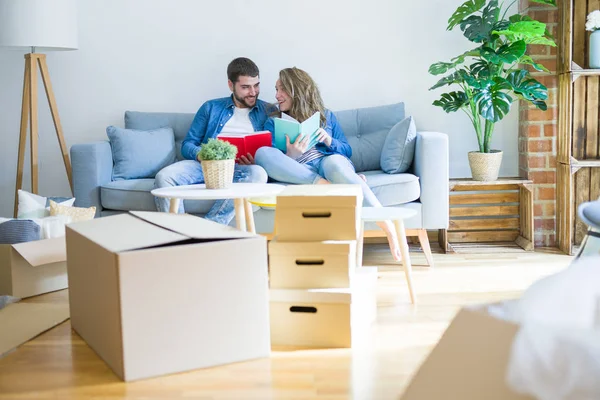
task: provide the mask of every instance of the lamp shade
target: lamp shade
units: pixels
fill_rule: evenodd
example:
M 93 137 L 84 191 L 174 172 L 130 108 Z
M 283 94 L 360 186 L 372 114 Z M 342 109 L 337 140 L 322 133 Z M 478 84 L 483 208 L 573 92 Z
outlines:
M 0 46 L 5 47 L 30 48 L 34 47 L 41 50 L 75 50 L 78 46 L 76 0 L 0 0 Z

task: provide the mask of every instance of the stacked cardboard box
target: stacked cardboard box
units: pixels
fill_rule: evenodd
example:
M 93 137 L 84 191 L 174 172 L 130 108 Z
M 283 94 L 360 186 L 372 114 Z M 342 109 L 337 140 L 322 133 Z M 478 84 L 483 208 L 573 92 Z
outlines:
M 368 329 L 376 314 L 375 286 L 377 275 L 376 268 L 361 268 L 357 270 L 356 263 L 357 242 L 360 232 L 360 214 L 363 200 L 361 188 L 357 185 L 294 185 L 287 188 L 278 196 L 275 220 L 275 237 L 269 244 L 270 319 L 272 344 L 277 346 L 338 347 L 351 347 L 353 341 Z

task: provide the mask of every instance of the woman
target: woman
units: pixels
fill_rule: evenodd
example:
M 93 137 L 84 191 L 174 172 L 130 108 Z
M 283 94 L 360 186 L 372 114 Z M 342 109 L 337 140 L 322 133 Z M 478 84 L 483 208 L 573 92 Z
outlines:
M 358 176 L 350 159 L 352 151 L 334 114 L 325 108 L 317 85 L 305 71 L 294 67 L 281 70 L 276 85 L 276 97 L 280 111 L 266 121 L 264 129 L 274 133 L 274 116 L 280 117 L 282 111 L 302 123 L 316 112 L 320 112 L 322 126 L 317 130 L 318 143 L 311 148 L 307 148 L 309 137 L 298 137 L 292 144 L 286 135 L 287 152 L 285 153 L 274 147 L 263 147 L 256 152 L 255 162 L 266 170 L 268 176 L 277 181 L 295 184 L 361 184 L 364 196 L 364 206 L 380 207 L 381 204 L 366 183 L 364 176 Z M 389 221 L 377 223 L 386 233 L 392 254 L 397 261 L 401 259 L 399 246 L 394 225 Z

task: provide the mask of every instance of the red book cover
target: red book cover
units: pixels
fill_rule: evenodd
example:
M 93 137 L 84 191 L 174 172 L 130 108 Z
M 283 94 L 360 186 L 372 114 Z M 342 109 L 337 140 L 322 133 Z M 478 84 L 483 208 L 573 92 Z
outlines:
M 238 150 L 236 157 L 237 160 L 240 156 L 250 154 L 253 158 L 257 150 L 261 147 L 265 146 L 272 147 L 272 134 L 268 131 L 259 131 L 261 132 L 239 133 L 222 133 L 217 136 L 217 138 L 228 142 L 236 146 Z

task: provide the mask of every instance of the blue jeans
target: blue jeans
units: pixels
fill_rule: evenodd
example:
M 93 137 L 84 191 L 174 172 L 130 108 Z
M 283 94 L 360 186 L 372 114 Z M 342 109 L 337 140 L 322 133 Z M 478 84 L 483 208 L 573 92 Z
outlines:
M 159 188 L 204 183 L 204 178 L 202 168 L 200 162 L 193 160 L 183 160 L 170 165 L 164 168 L 156 175 L 155 180 L 154 187 Z M 266 183 L 268 178 L 264 169 L 256 165 L 242 165 L 236 164 L 234 172 L 234 182 L 243 182 Z M 235 215 L 235 212 L 233 200 L 217 200 L 205 217 L 207 219 L 223 224 L 228 225 Z M 163 212 L 169 212 L 169 199 L 163 198 L 155 197 L 156 206 L 158 211 Z M 178 212 L 185 213 L 183 202 L 181 200 Z
M 362 205 L 372 207 L 379 207 L 381 204 L 364 180 L 357 175 L 353 165 L 347 157 L 338 154 L 328 155 L 308 162 L 304 164 L 299 163 L 286 155 L 277 148 L 269 147 L 262 147 L 256 152 L 255 159 L 256 164 L 264 168 L 269 176 L 276 181 L 295 184 L 315 184 L 321 179 L 325 179 L 330 182 L 336 184 L 360 184 L 362 189 L 364 198 Z

